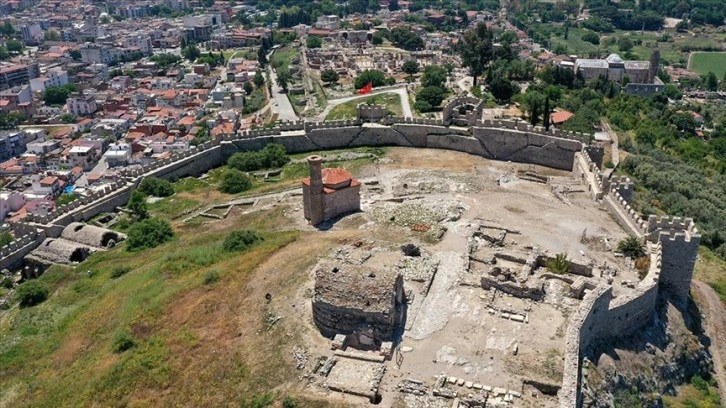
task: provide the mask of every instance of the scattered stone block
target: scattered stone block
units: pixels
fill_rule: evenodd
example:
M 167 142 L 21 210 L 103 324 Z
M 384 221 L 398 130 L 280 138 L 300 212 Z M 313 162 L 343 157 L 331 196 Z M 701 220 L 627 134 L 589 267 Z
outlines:
M 347 336 L 343 334 L 336 334 L 331 344 L 331 348 L 332 350 L 345 349 L 346 345 Z
M 499 396 L 500 395 L 505 395 L 507 392 L 507 390 L 503 388 L 498 387 L 494 387 L 492 391 L 495 395 Z
M 466 387 L 468 388 L 472 388 L 473 386 L 473 382 L 469 381 L 468 380 L 465 384 Z
M 463 379 L 458 379 L 457 384 L 459 386 L 463 386 L 465 382 L 465 380 Z
M 455 377 L 448 377 L 447 381 L 451 384 L 455 384 L 456 383 L 458 379 Z
M 483 388 L 482 384 L 476 383 L 474 383 L 473 386 L 474 390 L 475 389 L 481 390 Z

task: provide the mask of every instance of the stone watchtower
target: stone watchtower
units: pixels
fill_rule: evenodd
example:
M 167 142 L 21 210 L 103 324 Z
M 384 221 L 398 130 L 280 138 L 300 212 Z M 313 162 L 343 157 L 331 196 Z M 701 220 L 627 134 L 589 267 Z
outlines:
M 660 288 L 676 296 L 679 301 L 685 302 L 688 297 L 701 237 L 699 232 L 691 218 L 670 217 L 662 217 L 650 215 L 648 220 L 647 237 L 651 242 L 660 242 L 662 246 L 662 258 L 660 280 Z
M 307 157 L 310 175 L 309 182 L 308 194 L 304 194 L 304 217 L 309 220 L 312 225 L 316 225 L 320 223 L 324 220 L 323 213 L 323 189 L 322 166 L 322 157 L 317 155 L 312 155 Z

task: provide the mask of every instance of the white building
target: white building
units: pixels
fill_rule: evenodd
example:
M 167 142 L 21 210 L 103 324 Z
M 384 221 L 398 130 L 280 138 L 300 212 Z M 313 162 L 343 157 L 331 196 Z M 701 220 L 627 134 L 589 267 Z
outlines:
M 128 164 L 131 158 L 132 152 L 131 146 L 129 144 L 120 142 L 111 144 L 108 149 L 103 155 L 109 167 L 124 166 Z
M 150 36 L 146 35 L 132 35 L 124 38 L 122 43 L 124 47 L 129 48 L 137 48 L 146 55 L 152 54 L 153 50 L 152 41 Z
M 2 192 L 0 195 L 0 221 L 4 221 L 8 214 L 8 213 L 13 212 L 19 211 L 26 203 L 26 199 L 22 194 L 14 192 Z
M 93 95 L 83 95 L 75 94 L 68 98 L 66 102 L 66 108 L 70 114 L 82 116 L 87 115 L 93 114 L 98 109 Z
M 69 83 L 68 78 L 67 72 L 63 70 L 58 69 L 56 70 L 50 70 L 40 77 L 36 78 L 30 80 L 30 87 L 33 92 L 43 92 L 47 87 L 54 86 L 61 86 L 65 85 Z

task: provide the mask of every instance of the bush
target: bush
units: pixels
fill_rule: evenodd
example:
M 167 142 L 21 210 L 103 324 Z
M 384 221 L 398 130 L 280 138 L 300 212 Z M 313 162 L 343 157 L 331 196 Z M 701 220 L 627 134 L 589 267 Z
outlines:
M 121 353 L 130 349 L 134 347 L 137 344 L 131 334 L 126 331 L 121 331 L 117 332 L 113 339 L 112 344 L 112 351 L 115 353 Z
M 30 280 L 18 286 L 16 291 L 16 295 L 21 307 L 30 307 L 41 303 L 46 300 L 49 294 L 49 288 L 44 283 L 37 280 Z
M 568 259 L 566 253 L 560 253 L 556 254 L 555 258 L 549 258 L 546 262 L 546 267 L 552 272 L 556 274 L 563 274 L 568 273 L 570 269 L 571 263 Z
M 600 43 L 600 38 L 598 34 L 594 32 L 587 32 L 582 35 L 581 39 L 586 42 L 588 42 L 595 45 L 599 45 Z
M 8 276 L 3 276 L 0 280 L 0 287 L 2 287 L 8 289 L 12 289 L 14 285 L 14 282 L 12 278 Z
M 203 280 L 204 285 L 209 285 L 214 283 L 218 281 L 219 280 L 219 276 L 218 271 L 214 270 L 206 273 Z
M 136 218 L 140 219 L 144 219 L 148 217 L 148 209 L 146 203 L 146 195 L 138 190 L 134 190 L 131 195 L 129 200 L 127 204 L 127 207 Z
M 433 110 L 433 108 L 430 103 L 424 100 L 416 100 L 413 105 L 414 109 L 418 110 L 420 112 L 429 112 Z
M 223 246 L 224 250 L 229 252 L 245 250 L 259 241 L 265 240 L 254 231 L 250 230 L 237 230 L 239 231 L 234 231 L 227 235 L 224 241 Z
M 138 190 L 145 194 L 150 196 L 161 197 L 166 197 L 170 196 L 174 194 L 174 189 L 172 185 L 169 181 L 152 177 L 144 178 L 140 184 Z
M 282 401 L 283 408 L 295 408 L 297 407 L 297 403 L 296 401 L 293 397 L 287 396 Z
M 111 279 L 116 279 L 122 276 L 131 271 L 131 268 L 126 266 L 118 266 L 113 269 L 112 270 L 110 274 Z
M 157 218 L 151 218 L 134 223 L 129 229 L 126 241 L 128 251 L 137 251 L 150 248 L 153 248 L 170 240 L 174 235 L 171 225 L 167 222 Z
M 643 245 L 639 239 L 633 235 L 622 240 L 618 243 L 617 250 L 621 253 L 630 258 L 635 259 L 641 257 L 645 255 L 645 249 Z
M 219 191 L 229 194 L 237 194 L 249 190 L 252 186 L 252 178 L 242 171 L 234 169 L 227 169 L 224 173 L 219 187 Z
M 262 150 L 255 152 L 248 152 L 236 153 L 230 157 L 227 163 L 230 167 L 242 171 L 254 171 L 263 169 L 276 168 L 282 167 L 290 161 L 290 159 L 283 146 L 279 144 L 272 143 L 265 146 Z

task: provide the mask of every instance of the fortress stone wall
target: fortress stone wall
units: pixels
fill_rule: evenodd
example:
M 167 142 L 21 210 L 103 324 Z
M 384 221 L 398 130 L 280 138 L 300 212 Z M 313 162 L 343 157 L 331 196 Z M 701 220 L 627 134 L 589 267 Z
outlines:
M 647 220 L 630 206 L 633 186 L 628 178 L 606 178 L 584 148 L 581 153 L 576 154 L 573 172 L 587 185 L 593 199 L 600 201 L 613 217 L 624 229 L 645 242 L 648 246 L 651 258 L 649 271 L 632 293 L 614 298 L 611 285 L 601 284 L 586 296 L 570 319 L 566 336 L 565 363 L 562 387 L 559 394 L 561 408 L 579 407 L 581 403 L 582 357 L 591 345 L 609 338 L 628 335 L 639 328 L 651 324 L 655 313 L 656 301 L 661 291 L 665 291 L 672 295 L 676 301 L 685 302 L 688 296 L 700 239 L 699 232 L 691 218 L 649 216 Z
M 601 172 L 602 150 L 588 145 L 589 135 L 531 126 L 519 121 L 476 121 L 469 127 L 448 126 L 447 120 L 387 117 L 365 124 L 361 119 L 319 123 L 301 122 L 280 122 L 270 129 L 246 131 L 202 144 L 187 151 L 173 154 L 171 158 L 143 166 L 122 170 L 120 179 L 100 191 L 60 207 L 46 217 L 29 217 L 23 222 L 12 226 L 17 240 L 0 249 L 0 267 L 10 269 L 22 266 L 22 259 L 46 239 L 59 237 L 64 227 L 73 222 L 86 221 L 103 212 L 111 212 L 128 201 L 131 193 L 145 176 L 171 179 L 197 175 L 222 164 L 235 152 L 260 150 L 269 143 L 280 143 L 290 153 L 361 146 L 398 146 L 447 149 L 478 155 L 485 158 L 535 164 L 573 171 L 589 189 L 592 198 L 601 202 L 621 225 L 633 235 L 648 241 L 651 252 L 651 268 L 645 278 L 629 296 L 614 297 L 612 287 L 602 284 L 586 294 L 576 312 L 571 316 L 566 336 L 565 369 L 560 397 L 560 407 L 577 407 L 580 401 L 581 361 L 584 353 L 590 345 L 605 338 L 625 335 L 651 322 L 659 290 L 666 290 L 682 299 L 687 297 L 701 235 L 691 219 L 652 217 L 646 219 L 629 205 L 632 195 L 632 182 L 623 178 L 610 179 Z M 452 102 L 451 109 L 461 105 L 460 101 Z

